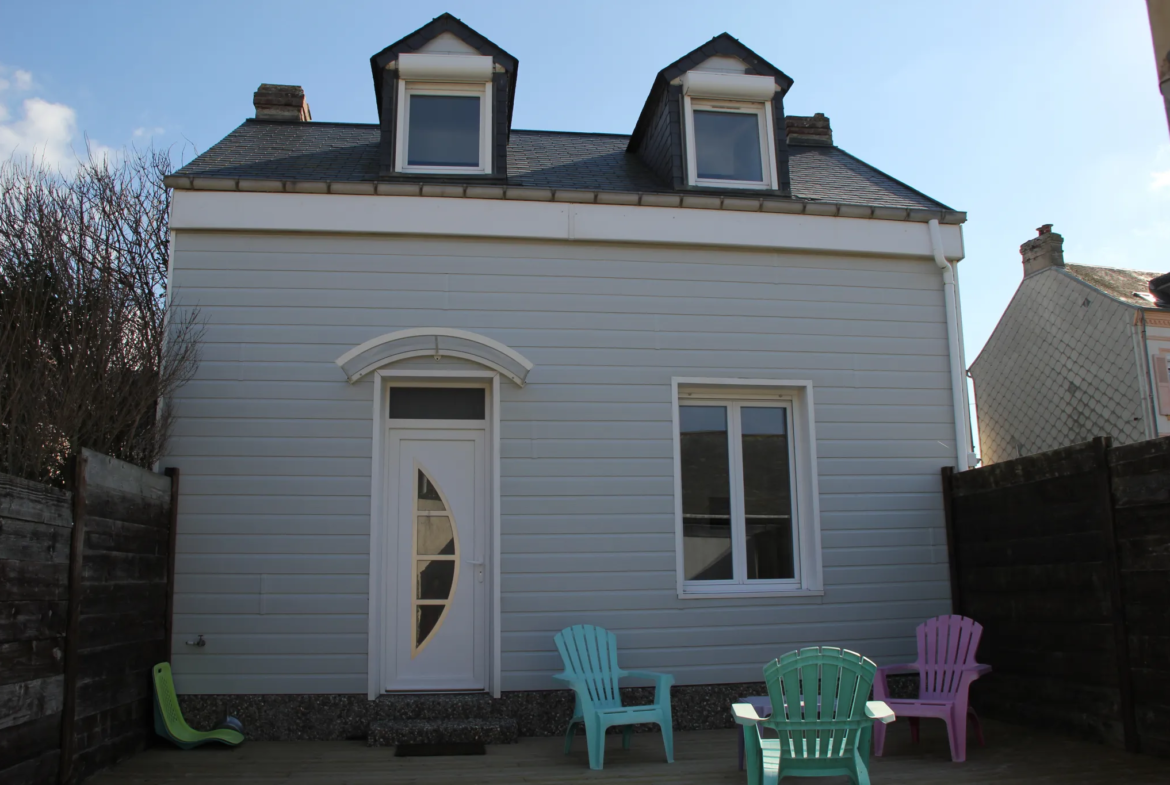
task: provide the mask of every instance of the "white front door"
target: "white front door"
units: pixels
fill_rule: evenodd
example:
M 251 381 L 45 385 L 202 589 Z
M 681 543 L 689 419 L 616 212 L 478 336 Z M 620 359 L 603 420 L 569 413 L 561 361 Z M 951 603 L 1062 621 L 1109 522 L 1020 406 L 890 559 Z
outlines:
M 385 497 L 387 545 L 385 572 L 388 593 L 384 623 L 383 691 L 454 691 L 486 689 L 487 631 L 487 585 L 484 577 L 489 514 L 485 427 L 428 428 L 424 427 L 397 427 L 393 420 L 388 424 Z

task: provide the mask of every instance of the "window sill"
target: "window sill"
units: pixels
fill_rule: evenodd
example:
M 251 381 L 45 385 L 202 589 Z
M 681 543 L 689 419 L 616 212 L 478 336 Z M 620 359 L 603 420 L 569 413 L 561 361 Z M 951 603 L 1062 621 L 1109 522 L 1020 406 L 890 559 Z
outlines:
M 824 596 L 824 590 L 800 589 L 790 590 L 702 592 L 690 591 L 678 592 L 678 598 L 683 600 L 704 599 L 744 599 L 767 598 L 816 597 Z
M 772 184 L 761 181 L 710 180 L 706 179 L 698 178 L 689 185 L 696 188 L 710 189 L 755 190 L 774 190 Z

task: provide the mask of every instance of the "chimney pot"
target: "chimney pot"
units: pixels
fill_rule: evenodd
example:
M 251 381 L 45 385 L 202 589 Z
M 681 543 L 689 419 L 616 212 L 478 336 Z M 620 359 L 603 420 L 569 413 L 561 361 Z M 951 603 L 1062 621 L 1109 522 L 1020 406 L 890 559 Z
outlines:
M 302 86 L 269 84 L 265 83 L 260 85 L 254 95 L 254 106 L 256 110 L 256 119 L 301 122 L 311 121 L 311 112 Z
M 1024 243 L 1020 248 L 1024 269 L 1024 277 L 1050 267 L 1064 267 L 1063 250 L 1063 237 L 1059 234 L 1052 231 L 1052 224 L 1045 224 L 1037 229 L 1038 236 Z
M 816 113 L 813 117 L 789 115 L 785 117 L 787 139 L 788 144 L 799 145 L 814 145 L 833 146 L 833 142 L 830 121 L 823 113 Z

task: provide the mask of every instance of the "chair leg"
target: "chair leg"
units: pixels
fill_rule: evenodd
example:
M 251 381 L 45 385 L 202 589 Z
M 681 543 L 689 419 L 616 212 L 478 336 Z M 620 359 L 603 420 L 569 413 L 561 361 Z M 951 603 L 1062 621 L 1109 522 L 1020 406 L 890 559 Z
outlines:
M 985 740 L 981 723 L 981 721 L 973 707 L 968 707 L 968 716 L 973 726 L 980 746 L 985 746 Z
M 961 714 L 953 712 L 945 718 L 949 743 L 953 762 L 965 762 L 966 732 L 966 711 Z
M 881 757 L 883 753 L 887 729 L 885 723 L 878 721 L 874 721 L 872 733 L 873 737 L 873 756 Z
M 908 719 L 910 727 L 911 737 L 912 742 L 918 743 L 920 739 L 919 717 L 910 717 Z
M 628 750 L 631 748 L 631 742 L 633 731 L 633 725 L 628 725 L 623 728 L 623 749 Z
M 745 764 L 748 785 L 762 785 L 764 778 L 762 754 L 758 729 L 754 726 L 744 726 L 742 730 L 745 743 Z
M 860 755 L 854 755 L 854 767 L 851 773 L 850 778 L 855 785 L 871 785 L 871 782 L 866 764 Z
M 589 755 L 590 768 L 594 770 L 603 770 L 606 728 L 597 717 L 592 722 L 586 721 L 585 725 Z
M 673 731 L 672 714 L 668 705 L 662 711 L 662 716 L 659 723 L 662 734 L 667 763 L 673 763 Z
M 857 752 L 860 759 L 863 765 L 868 766 L 871 754 L 871 747 L 876 726 L 884 724 L 879 722 L 875 722 L 870 725 L 862 728 L 859 733 Z
M 570 754 L 573 740 L 575 736 L 576 726 L 583 722 L 575 718 L 569 722 L 565 737 L 564 750 L 564 754 L 566 755 Z

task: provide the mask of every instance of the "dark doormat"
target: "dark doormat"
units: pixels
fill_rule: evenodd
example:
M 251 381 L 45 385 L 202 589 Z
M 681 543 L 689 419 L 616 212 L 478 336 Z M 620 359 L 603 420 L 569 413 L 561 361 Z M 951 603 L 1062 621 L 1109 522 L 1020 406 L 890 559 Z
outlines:
M 400 744 L 395 747 L 395 757 L 403 757 L 449 756 L 468 755 L 486 755 L 486 748 L 484 743 L 469 742 L 465 743 L 404 744 Z

